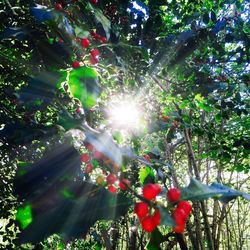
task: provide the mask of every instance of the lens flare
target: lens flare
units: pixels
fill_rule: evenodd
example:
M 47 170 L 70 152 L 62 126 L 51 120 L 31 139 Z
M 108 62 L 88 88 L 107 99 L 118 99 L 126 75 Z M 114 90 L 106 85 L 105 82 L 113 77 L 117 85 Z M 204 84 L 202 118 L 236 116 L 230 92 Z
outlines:
M 126 101 L 122 101 L 115 103 L 112 104 L 111 107 L 108 112 L 109 120 L 111 124 L 111 126 L 118 128 L 127 129 L 135 129 L 139 128 L 141 120 L 141 113 L 136 103 L 130 100 Z

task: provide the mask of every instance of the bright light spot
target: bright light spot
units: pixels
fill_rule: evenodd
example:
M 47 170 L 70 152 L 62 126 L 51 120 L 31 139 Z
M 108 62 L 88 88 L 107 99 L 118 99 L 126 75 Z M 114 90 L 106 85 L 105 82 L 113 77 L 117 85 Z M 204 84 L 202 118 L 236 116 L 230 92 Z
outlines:
M 113 127 L 125 129 L 134 129 L 139 128 L 141 119 L 140 111 L 137 106 L 133 101 L 119 101 L 121 102 L 113 103 L 112 105 L 109 111 L 108 110 L 109 120 L 110 122 Z

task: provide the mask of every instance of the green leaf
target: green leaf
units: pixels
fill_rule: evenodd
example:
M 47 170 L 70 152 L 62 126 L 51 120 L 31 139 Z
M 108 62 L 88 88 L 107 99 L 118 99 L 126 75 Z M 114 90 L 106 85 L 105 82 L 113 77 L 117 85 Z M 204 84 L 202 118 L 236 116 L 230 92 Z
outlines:
M 159 250 L 161 249 L 160 246 L 161 243 L 164 242 L 164 238 L 162 234 L 161 233 L 157 227 L 151 234 L 151 236 L 146 246 L 146 249 L 149 250 Z
M 32 163 L 31 162 L 17 161 L 17 167 L 26 168 L 24 167 L 29 167 Z
M 62 83 L 65 82 L 68 74 L 68 72 L 64 70 L 62 70 L 59 72 L 60 76 L 57 82 L 56 83 L 56 88 L 59 89 L 62 87 Z
M 85 38 L 89 36 L 89 31 L 87 31 L 88 27 L 83 27 L 75 26 L 74 31 L 75 29 L 75 34 L 76 36 L 81 38 Z
M 161 216 L 161 225 L 167 225 L 172 227 L 175 226 L 175 223 L 173 219 L 169 213 L 167 209 L 167 208 L 160 206 L 159 208 Z
M 73 117 L 65 111 L 63 111 L 59 113 L 57 124 L 61 126 L 66 130 L 68 131 L 69 130 L 78 126 L 82 124 L 82 120 L 78 119 L 74 119 L 74 117 Z
M 16 220 L 18 220 L 22 229 L 24 229 L 29 225 L 31 224 L 33 219 L 32 215 L 32 211 L 31 206 L 32 205 L 28 204 L 26 206 L 18 208 L 16 215 Z
M 82 103 L 83 107 L 90 108 L 96 104 L 96 99 L 99 94 L 98 83 L 98 74 L 96 70 L 92 68 L 84 66 L 78 68 L 71 71 L 69 75 L 68 82 L 70 87 L 70 91 L 73 96 L 74 97 L 79 99 Z
M 40 241 L 55 233 L 60 235 L 63 238 L 70 238 L 74 239 L 79 238 L 86 234 L 91 226 L 93 226 L 96 221 L 101 220 L 114 220 L 126 214 L 131 203 L 131 200 L 126 197 L 125 195 L 121 194 L 116 195 L 109 192 L 104 188 L 101 188 L 90 183 L 81 181 L 66 182 L 68 187 L 68 191 L 74 195 L 74 198 L 70 198 L 62 196 L 58 197 L 56 190 L 51 189 L 48 193 L 52 194 L 48 199 L 42 196 L 33 201 L 42 204 L 41 208 L 34 214 L 32 223 L 30 223 L 21 231 L 20 238 L 21 243 L 31 242 L 35 243 Z
M 204 184 L 197 180 L 193 178 L 190 179 L 190 184 L 186 187 L 181 189 L 181 199 L 184 200 L 202 200 L 210 198 L 216 198 L 223 202 L 227 203 L 227 202 L 240 196 L 250 201 L 250 195 L 246 193 L 232 189 L 219 183 L 214 183 L 209 186 Z
M 141 184 L 145 184 L 144 183 L 146 179 L 146 178 L 150 177 L 154 178 L 155 174 L 154 176 L 154 172 L 153 169 L 149 166 L 145 166 L 141 168 L 140 167 L 139 175 L 139 179 Z
M 215 24 L 216 20 L 216 13 L 213 11 L 211 11 L 211 19 Z
M 184 109 L 188 106 L 189 102 L 188 100 L 184 100 L 184 102 L 183 100 L 179 106 L 181 109 Z
M 64 198 L 68 199 L 72 199 L 76 197 L 74 195 L 66 186 L 65 188 L 61 190 L 61 194 L 62 194 Z
M 118 144 L 121 144 L 123 141 L 123 137 L 121 132 L 120 131 L 116 131 L 112 134 L 114 139 Z
M 59 242 L 57 245 L 57 249 L 55 250 L 61 250 L 65 249 L 65 244 L 63 242 Z
M 197 105 L 200 109 L 206 110 L 204 111 L 210 112 L 214 109 L 208 105 L 204 104 L 206 103 L 200 102 L 198 100 Z
M 196 94 L 195 96 L 195 100 L 198 100 L 196 101 L 201 102 L 203 100 L 203 96 L 202 98 L 201 94 Z
M 20 176 L 24 175 L 26 174 L 28 170 L 27 168 L 29 168 L 32 164 L 33 163 L 29 162 L 18 161 L 17 164 L 17 172 L 16 174 Z
M 93 7 L 89 2 L 87 6 L 87 7 L 90 11 L 94 12 L 95 17 L 98 23 L 100 23 L 103 27 L 104 31 L 105 29 L 106 36 L 109 40 L 111 27 L 111 22 L 109 20 L 102 12 L 99 8 L 93 8 Z
M 203 15 L 203 22 L 206 24 L 210 23 L 209 22 L 209 18 L 210 20 L 209 15 L 210 14 L 206 13 Z
M 158 144 L 158 146 L 161 151 L 165 151 L 166 149 L 165 144 L 161 141 L 159 141 Z
M 221 123 L 221 119 L 222 119 L 221 115 L 219 113 L 215 115 L 215 120 L 217 123 Z
M 98 76 L 98 72 L 93 68 L 85 66 L 83 66 L 72 70 L 69 75 L 69 77 L 80 79 L 81 78 L 97 78 Z
M 36 243 L 53 234 L 56 233 L 66 238 L 77 238 L 81 237 L 88 232 L 89 228 L 98 220 L 114 220 L 126 214 L 132 201 L 122 193 L 116 194 L 111 193 L 104 188 L 83 180 L 79 177 L 82 172 L 81 167 L 80 154 L 73 146 L 67 143 L 54 145 L 54 151 L 47 151 L 41 159 L 32 165 L 25 176 L 16 176 L 14 179 L 13 192 L 19 199 L 27 204 L 26 206 L 18 209 L 16 218 L 21 224 L 22 230 L 19 236 L 19 244 L 29 242 Z

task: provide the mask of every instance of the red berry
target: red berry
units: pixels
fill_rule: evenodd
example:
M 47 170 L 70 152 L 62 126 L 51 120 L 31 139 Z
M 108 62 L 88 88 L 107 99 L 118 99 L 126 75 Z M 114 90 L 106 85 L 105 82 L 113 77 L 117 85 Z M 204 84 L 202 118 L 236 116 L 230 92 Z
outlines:
M 159 191 L 159 188 L 154 184 L 146 184 L 143 188 L 143 194 L 144 198 L 149 199 L 147 200 L 151 200 L 154 199 L 157 195 Z
M 180 127 L 180 123 L 178 121 L 174 120 L 173 123 L 173 127 L 176 128 Z
M 176 225 L 174 228 L 173 226 L 173 231 L 177 233 L 183 233 L 185 229 L 185 224 L 180 224 Z
M 77 43 L 80 43 L 81 39 L 78 37 L 76 37 L 75 40 Z
M 101 39 L 102 36 L 96 33 L 94 36 L 94 38 L 98 40 Z
M 83 154 L 82 154 L 80 158 L 81 162 L 84 162 L 85 163 L 89 161 L 90 159 L 90 158 L 89 154 L 85 153 Z
M 189 215 L 191 213 L 192 209 L 192 205 L 187 201 L 183 200 L 184 201 L 180 201 L 177 206 L 177 208 L 180 208 L 184 210 L 187 215 Z
M 110 184 L 114 184 L 115 183 L 117 179 L 116 175 L 112 174 L 109 174 L 106 178 L 107 183 Z
M 81 44 L 83 48 L 87 48 L 90 44 L 89 40 L 87 38 L 83 38 L 81 41 Z
M 85 111 L 81 108 L 77 108 L 76 111 L 76 113 L 83 114 L 84 112 Z
M 122 179 L 124 180 L 120 180 L 119 185 L 120 189 L 125 190 L 127 189 L 127 186 L 130 186 L 130 181 L 127 179 Z
M 136 203 L 134 207 L 134 211 L 137 215 L 139 218 L 143 218 L 144 217 L 148 214 L 149 210 L 148 204 L 144 202 L 138 202 L 140 203 Z
M 93 168 L 92 164 L 87 164 L 85 168 L 85 173 L 88 174 L 92 172 Z
M 85 147 L 90 151 L 93 151 L 94 150 L 94 146 L 93 145 L 89 143 L 85 143 Z
M 108 190 L 112 193 L 116 193 L 117 190 L 116 189 L 113 185 L 109 185 L 111 186 L 108 186 Z
M 179 189 L 177 188 L 170 188 L 167 193 L 167 197 L 170 202 L 176 202 L 180 199 L 181 195 L 181 193 Z
M 184 210 L 180 208 L 176 208 L 173 212 L 173 214 L 172 215 L 177 225 L 185 223 L 183 224 L 185 224 L 187 217 L 188 216 Z
M 103 154 L 101 152 L 97 151 L 95 151 L 93 155 L 94 158 L 100 160 L 103 156 Z
M 151 159 L 149 155 L 146 154 L 142 157 L 145 157 L 143 158 L 149 162 L 151 162 Z
M 91 36 L 95 37 L 96 35 L 96 31 L 95 33 L 92 29 L 92 31 L 90 31 Z
M 99 56 L 100 53 L 98 49 L 92 49 L 90 52 L 90 53 L 92 57 L 96 57 Z
M 170 119 L 170 117 L 165 115 L 162 115 L 162 119 L 166 122 L 168 122 Z
M 160 211 L 158 210 L 157 209 L 154 213 L 152 218 L 155 225 L 156 226 L 160 225 L 161 215 L 160 216 Z
M 58 10 L 62 10 L 63 8 L 61 3 L 56 3 L 55 5 L 55 9 Z
M 158 184 L 154 184 L 157 191 L 157 195 L 161 193 L 162 189 L 162 187 Z
M 58 41 L 59 43 L 63 43 L 64 42 L 63 39 L 59 38 Z
M 141 222 L 142 227 L 145 231 L 150 232 L 152 232 L 156 227 L 156 226 L 153 220 L 152 216 L 148 216 L 144 218 Z
M 80 62 L 78 61 L 74 61 L 72 65 L 73 68 L 79 68 L 80 66 Z
M 97 4 L 98 2 L 98 0 L 91 0 L 92 5 L 93 4 Z
M 90 56 L 90 64 L 94 65 L 98 63 L 99 61 L 97 57 Z
M 100 39 L 102 43 L 106 43 L 107 41 L 106 37 L 101 37 Z

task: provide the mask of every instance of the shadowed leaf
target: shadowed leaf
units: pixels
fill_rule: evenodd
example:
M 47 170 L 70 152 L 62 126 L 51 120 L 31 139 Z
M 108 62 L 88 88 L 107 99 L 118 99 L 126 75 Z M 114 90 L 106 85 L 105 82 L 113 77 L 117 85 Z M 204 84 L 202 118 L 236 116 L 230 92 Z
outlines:
M 193 178 L 190 178 L 190 183 L 186 188 L 182 188 L 181 191 L 182 196 L 181 197 L 182 200 L 202 200 L 210 198 L 216 198 L 223 202 L 227 203 L 227 202 L 240 196 L 250 201 L 250 195 L 246 193 L 232 189 L 228 187 L 218 183 L 213 183 L 212 185 L 208 186 Z

